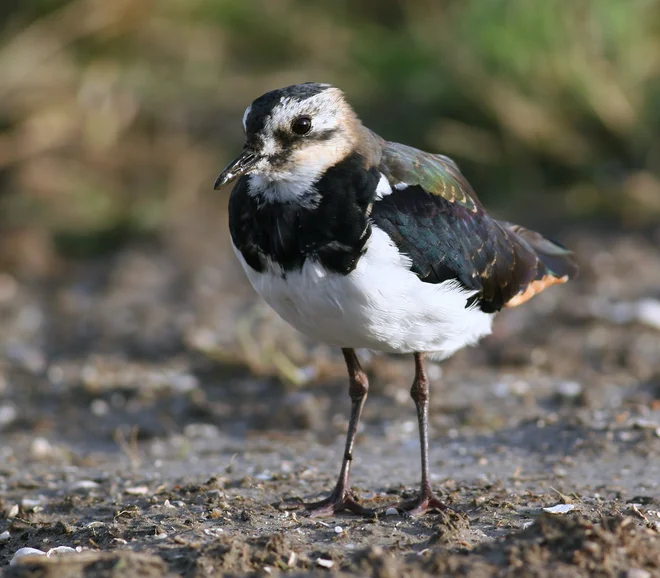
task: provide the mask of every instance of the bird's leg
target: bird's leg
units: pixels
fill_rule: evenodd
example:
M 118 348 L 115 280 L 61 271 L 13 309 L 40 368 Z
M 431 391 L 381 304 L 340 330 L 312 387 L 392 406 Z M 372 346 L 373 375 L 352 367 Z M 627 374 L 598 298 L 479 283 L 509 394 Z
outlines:
M 341 511 L 347 510 L 357 514 L 371 517 L 375 515 L 373 511 L 363 507 L 356 501 L 350 489 L 349 480 L 350 466 L 353 456 L 353 447 L 363 406 L 366 400 L 368 389 L 368 377 L 361 367 L 358 359 L 353 349 L 346 348 L 342 350 L 347 366 L 349 377 L 349 393 L 351 400 L 351 411 L 343 460 L 338 479 L 335 487 L 328 498 L 317 502 L 306 504 L 306 508 L 311 511 L 311 516 L 328 516 Z
M 440 499 L 436 497 L 431 487 L 429 476 L 428 453 L 428 419 L 429 385 L 423 364 L 424 354 L 415 352 L 415 377 L 411 389 L 411 396 L 416 406 L 418 421 L 421 450 L 421 487 L 419 496 L 412 500 L 401 502 L 398 507 L 412 516 L 419 516 L 431 510 L 444 510 L 448 508 Z

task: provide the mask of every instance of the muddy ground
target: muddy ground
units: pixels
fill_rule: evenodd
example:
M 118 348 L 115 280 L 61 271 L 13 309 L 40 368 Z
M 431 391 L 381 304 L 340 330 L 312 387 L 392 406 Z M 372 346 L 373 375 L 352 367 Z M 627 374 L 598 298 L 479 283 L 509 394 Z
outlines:
M 329 490 L 338 471 L 349 406 L 341 354 L 303 339 L 274 318 L 247 287 L 228 250 L 225 229 L 201 218 L 195 233 L 173 230 L 164 238 L 133 242 L 117 253 L 85 262 L 56 258 L 45 264 L 0 275 L 1 361 L 0 375 L 0 574 L 7 576 L 209 576 L 213 575 L 500 576 L 611 576 L 637 578 L 660 576 L 660 281 L 660 230 L 643 234 L 564 231 L 560 238 L 577 249 L 584 270 L 579 281 L 549 290 L 525 306 L 499 315 L 492 337 L 431 370 L 431 463 L 434 487 L 454 510 L 413 520 L 395 514 L 368 521 L 349 514 L 315 520 L 294 505 L 297 499 L 313 500 Z M 419 455 L 414 408 L 407 391 L 413 375 L 412 360 L 361 353 L 372 380 L 353 468 L 354 488 L 367 505 L 386 506 L 414 493 L 419 476 Z M 11 560 L 20 548 L 29 547 L 45 552 L 64 545 L 78 553 L 38 555 Z M 564 513 L 544 512 L 562 504 Z

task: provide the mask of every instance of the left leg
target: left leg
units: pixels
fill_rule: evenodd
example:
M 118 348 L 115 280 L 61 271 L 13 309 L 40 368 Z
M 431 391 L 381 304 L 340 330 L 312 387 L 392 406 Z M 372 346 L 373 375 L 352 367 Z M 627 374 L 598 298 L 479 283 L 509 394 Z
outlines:
M 406 511 L 412 516 L 419 516 L 431 510 L 444 510 L 448 507 L 435 496 L 431 487 L 429 476 L 428 455 L 428 420 L 429 386 L 428 379 L 424 370 L 423 361 L 424 353 L 415 353 L 415 375 L 410 394 L 416 406 L 418 421 L 421 451 L 421 487 L 419 497 L 399 504 L 399 509 Z

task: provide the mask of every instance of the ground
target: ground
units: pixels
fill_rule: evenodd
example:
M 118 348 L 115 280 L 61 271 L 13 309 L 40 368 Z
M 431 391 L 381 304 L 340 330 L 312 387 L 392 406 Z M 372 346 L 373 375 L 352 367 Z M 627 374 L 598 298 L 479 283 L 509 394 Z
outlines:
M 341 354 L 297 335 L 272 316 L 247 287 L 228 250 L 225 233 L 203 222 L 195 236 L 173 231 L 177 243 L 151 239 L 132 243 L 117 254 L 89 261 L 56 260 L 45 277 L 0 275 L 1 344 L 5 352 L 0 371 L 0 573 L 6 576 L 209 576 L 213 575 L 462 576 L 589 576 L 647 578 L 660 575 L 660 262 L 658 234 L 564 232 L 561 240 L 575 248 L 583 265 L 580 280 L 550 290 L 521 307 L 500 314 L 492 337 L 441 365 L 431 365 L 431 466 L 434 486 L 452 510 L 414 520 L 388 514 L 369 521 L 349 514 L 323 519 L 310 518 L 295 502 L 320 497 L 331 488 L 339 467 L 349 406 Z M 419 476 L 419 455 L 414 408 L 407 391 L 413 375 L 412 359 L 360 353 L 372 381 L 352 468 L 354 488 L 367 505 L 386 506 L 414 493 Z M 18 549 L 29 546 L 45 552 L 60 545 L 80 550 L 78 554 L 23 557 L 9 565 Z M 561 505 L 560 514 L 543 511 Z

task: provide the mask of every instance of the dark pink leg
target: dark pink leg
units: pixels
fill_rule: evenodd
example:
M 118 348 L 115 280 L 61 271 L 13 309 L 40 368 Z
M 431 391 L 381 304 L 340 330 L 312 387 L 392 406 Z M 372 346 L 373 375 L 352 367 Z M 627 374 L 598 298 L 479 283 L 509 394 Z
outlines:
M 313 517 L 329 516 L 342 511 L 347 510 L 359 515 L 373 517 L 375 512 L 364 507 L 359 504 L 351 491 L 349 481 L 350 465 L 353 458 L 353 447 L 361 414 L 368 392 L 368 380 L 353 349 L 342 349 L 349 375 L 349 393 L 352 403 L 344 456 L 336 485 L 329 497 L 320 501 L 305 504 L 306 508 L 311 511 Z
M 434 493 L 431 487 L 429 476 L 428 453 L 428 419 L 429 385 L 423 365 L 424 354 L 416 353 L 414 355 L 416 368 L 415 377 L 411 390 L 411 396 L 416 405 L 421 449 L 421 464 L 422 474 L 420 494 L 417 498 L 401 502 L 397 508 L 401 510 L 407 512 L 409 516 L 419 516 L 433 510 L 441 511 L 448 508 Z

